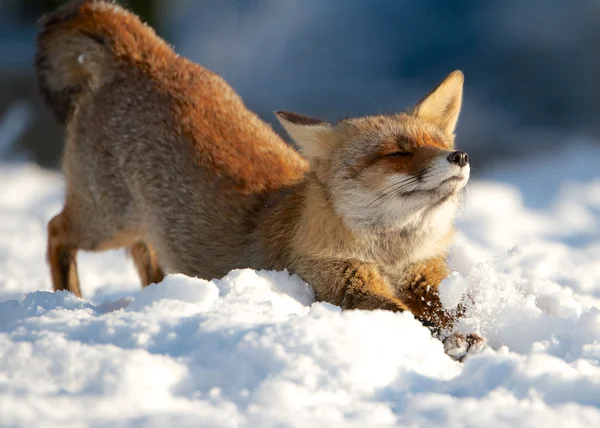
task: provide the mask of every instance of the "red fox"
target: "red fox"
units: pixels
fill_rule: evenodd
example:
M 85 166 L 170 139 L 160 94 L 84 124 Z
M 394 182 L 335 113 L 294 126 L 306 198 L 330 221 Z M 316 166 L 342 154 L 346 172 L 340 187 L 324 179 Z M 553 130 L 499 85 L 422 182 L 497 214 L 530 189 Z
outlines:
M 459 195 L 469 178 L 469 155 L 454 149 L 454 134 L 462 102 L 463 73 L 456 70 L 408 112 L 347 119 L 334 124 L 288 112 L 275 112 L 300 151 L 288 144 L 246 107 L 240 97 L 221 77 L 179 55 L 136 16 L 110 1 L 74 0 L 43 18 L 37 40 L 36 71 L 40 92 L 66 129 L 63 169 L 67 183 L 64 210 L 48 223 L 48 257 L 54 290 L 69 290 L 81 297 L 76 267 L 77 250 L 97 251 L 128 247 L 143 285 L 160 282 L 167 271 L 210 279 L 221 277 L 236 268 L 288 270 L 312 285 L 318 299 L 349 309 L 411 311 L 415 317 L 438 333 L 451 328 L 457 315 L 444 311 L 436 289 L 448 273 L 445 256 L 453 235 L 453 219 Z M 445 341 L 449 350 L 480 349 L 484 341 L 479 335 L 453 335 Z

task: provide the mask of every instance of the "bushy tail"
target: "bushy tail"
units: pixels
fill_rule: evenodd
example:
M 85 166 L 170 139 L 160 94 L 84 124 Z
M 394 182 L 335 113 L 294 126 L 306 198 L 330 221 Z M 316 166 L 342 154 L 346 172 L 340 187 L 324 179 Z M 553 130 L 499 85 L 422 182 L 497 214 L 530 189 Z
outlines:
M 157 49 L 169 49 L 162 40 L 133 14 L 128 12 L 110 0 L 72 0 L 51 13 L 42 18 L 37 38 L 37 48 L 35 63 L 38 87 L 46 102 L 62 123 L 66 123 L 73 111 L 79 97 L 88 93 L 92 93 L 113 80 L 125 63 L 131 66 L 148 59 Z

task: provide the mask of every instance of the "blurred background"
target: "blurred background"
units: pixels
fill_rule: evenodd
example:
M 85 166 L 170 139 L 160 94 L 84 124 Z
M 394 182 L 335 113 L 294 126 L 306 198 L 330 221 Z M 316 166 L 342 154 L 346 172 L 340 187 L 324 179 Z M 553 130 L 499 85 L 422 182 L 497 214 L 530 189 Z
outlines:
M 330 120 L 350 116 L 399 111 L 410 107 L 454 69 L 462 69 L 466 76 L 464 107 L 458 130 L 458 145 L 469 151 L 476 166 L 557 150 L 563 151 L 573 139 L 583 137 L 593 140 L 600 138 L 600 2 L 596 0 L 411 0 L 130 0 L 122 2 L 154 27 L 180 53 L 222 75 L 240 93 L 250 107 L 281 132 L 271 112 L 280 108 Z M 62 0 L 0 0 L 0 160 L 28 159 L 47 167 L 58 167 L 62 148 L 62 131 L 36 94 L 32 65 L 37 18 L 56 7 Z

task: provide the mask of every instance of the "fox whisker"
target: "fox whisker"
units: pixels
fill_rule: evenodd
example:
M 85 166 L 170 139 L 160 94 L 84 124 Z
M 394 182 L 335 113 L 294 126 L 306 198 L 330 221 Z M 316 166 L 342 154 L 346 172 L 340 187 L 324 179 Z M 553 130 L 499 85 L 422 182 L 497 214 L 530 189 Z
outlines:
M 410 186 L 420 181 L 416 177 L 412 177 L 408 180 L 404 180 L 401 182 L 395 183 L 394 186 L 389 186 L 384 189 L 389 189 L 381 194 L 377 196 L 374 200 L 369 203 L 368 207 L 370 207 L 379 201 L 381 205 L 385 202 L 388 202 L 388 198 L 390 198 L 398 195 L 398 193 Z

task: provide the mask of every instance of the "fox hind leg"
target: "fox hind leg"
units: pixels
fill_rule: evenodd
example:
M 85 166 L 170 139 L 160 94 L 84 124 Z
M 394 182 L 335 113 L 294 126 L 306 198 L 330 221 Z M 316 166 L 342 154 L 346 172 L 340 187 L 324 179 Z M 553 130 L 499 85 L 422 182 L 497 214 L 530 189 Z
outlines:
M 155 251 L 150 245 L 144 242 L 137 242 L 130 247 L 129 250 L 135 265 L 142 283 L 142 287 L 145 287 L 153 283 L 158 283 L 162 281 L 165 275 L 160 265 Z
M 53 287 L 54 291 L 65 290 L 73 292 L 76 296 L 81 297 L 81 293 L 77 271 L 76 256 L 78 249 L 73 238 L 73 232 L 68 218 L 64 210 L 52 219 L 48 224 L 48 243 L 47 258 L 50 268 Z
M 76 258 L 78 250 L 91 251 L 101 251 L 126 247 L 130 249 L 144 285 L 154 282 L 160 282 L 164 276 L 156 258 L 155 252 L 145 244 L 137 243 L 139 238 L 136 232 L 118 224 L 113 218 L 105 216 L 94 216 L 94 210 L 84 206 L 79 199 L 77 204 L 67 202 L 63 211 L 48 223 L 48 242 L 47 259 L 50 266 L 51 275 L 54 291 L 67 290 L 81 298 L 81 292 L 77 269 Z M 84 224 L 80 219 L 86 219 Z

